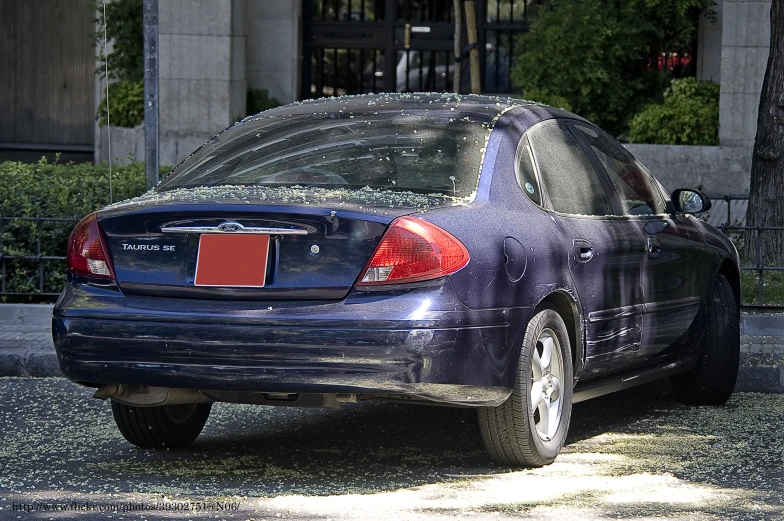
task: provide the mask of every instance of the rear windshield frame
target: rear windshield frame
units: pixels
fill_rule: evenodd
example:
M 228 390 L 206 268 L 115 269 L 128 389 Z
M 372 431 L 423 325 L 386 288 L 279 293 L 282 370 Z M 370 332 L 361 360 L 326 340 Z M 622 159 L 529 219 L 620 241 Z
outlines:
M 279 109 L 245 120 L 214 137 L 183 162 L 154 189 L 158 193 L 184 188 L 253 186 L 258 187 L 370 189 L 394 192 L 410 192 L 472 201 L 475 196 L 487 141 L 495 120 L 494 114 L 472 110 L 457 110 L 450 108 L 353 113 L 348 111 L 305 113 L 301 111 L 284 112 Z M 387 177 L 388 172 L 397 172 L 397 178 Z M 346 172 L 338 171 L 342 161 Z

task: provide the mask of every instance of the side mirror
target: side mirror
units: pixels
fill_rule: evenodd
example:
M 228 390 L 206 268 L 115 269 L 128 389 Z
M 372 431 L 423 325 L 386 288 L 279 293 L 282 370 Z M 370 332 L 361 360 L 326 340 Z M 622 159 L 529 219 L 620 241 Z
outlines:
M 676 212 L 680 213 L 693 214 L 704 212 L 710 209 L 712 205 L 710 199 L 700 191 L 692 189 L 677 189 L 673 191 L 671 198 L 673 206 Z

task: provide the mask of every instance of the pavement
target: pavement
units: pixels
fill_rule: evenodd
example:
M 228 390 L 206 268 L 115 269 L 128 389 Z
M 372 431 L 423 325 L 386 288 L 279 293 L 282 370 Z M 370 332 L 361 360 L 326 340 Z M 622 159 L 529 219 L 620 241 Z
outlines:
M 17 521 L 223 520 L 380 521 L 508 520 L 553 521 L 571 520 L 784 521 L 784 445 L 780 433 L 784 414 L 784 394 L 735 393 L 724 406 L 693 407 L 677 403 L 672 394 L 641 387 L 575 404 L 566 445 L 554 464 L 540 469 L 515 469 L 491 463 L 482 443 L 474 410 L 371 402 L 346 404 L 339 409 L 302 409 L 216 403 L 202 433 L 192 445 L 182 450 L 139 450 L 125 441 L 115 425 L 107 402 L 91 398 L 92 391 L 60 378 L 11 378 L 0 379 L 0 520 Z
M 30 304 L 0 304 L 0 376 L 16 376 L 43 377 L 62 376 L 56 359 L 51 337 L 51 319 L 52 305 Z M 736 392 L 784 393 L 784 314 L 741 313 L 741 359 Z

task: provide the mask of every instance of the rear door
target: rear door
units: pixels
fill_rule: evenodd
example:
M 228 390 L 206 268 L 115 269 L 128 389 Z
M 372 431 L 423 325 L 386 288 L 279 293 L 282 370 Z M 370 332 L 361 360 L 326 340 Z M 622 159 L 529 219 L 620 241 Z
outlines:
M 689 343 L 684 336 L 697 315 L 701 303 L 700 288 L 704 287 L 703 279 L 706 275 L 700 266 L 706 266 L 703 240 L 692 218 L 668 213 L 666 202 L 656 182 L 639 162 L 617 142 L 595 127 L 578 123 L 573 125 L 609 179 L 614 193 L 621 204 L 621 211 L 636 228 L 643 238 L 645 246 L 645 254 L 642 265 L 642 286 L 644 301 L 643 332 L 640 353 L 643 361 L 681 349 Z
M 637 228 L 626 220 L 613 217 L 617 212 L 601 178 L 573 133 L 564 122 L 548 121 L 533 127 L 529 132 L 529 138 L 545 192 L 547 206 L 553 213 L 553 218 L 562 231 L 569 264 L 585 321 L 586 355 L 585 376 L 592 376 L 621 371 L 638 364 L 641 338 L 643 298 L 640 278 L 645 252 L 642 238 Z

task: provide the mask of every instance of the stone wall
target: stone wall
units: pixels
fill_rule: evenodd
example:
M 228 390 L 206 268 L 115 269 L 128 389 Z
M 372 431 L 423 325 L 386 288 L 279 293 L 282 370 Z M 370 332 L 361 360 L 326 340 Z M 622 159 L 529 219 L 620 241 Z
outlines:
M 669 192 L 677 188 L 697 188 L 712 196 L 725 195 L 749 195 L 749 174 L 751 166 L 751 149 L 743 147 L 654 145 L 638 144 L 625 144 L 626 148 L 650 170 Z
M 144 161 L 145 156 L 144 151 L 144 133 L 143 124 L 134 128 L 114 127 L 105 126 L 100 128 L 96 126 L 97 130 L 96 148 L 95 155 L 98 160 L 108 160 L 110 156 L 114 164 L 125 164 L 131 161 Z M 111 137 L 111 144 L 109 140 L 109 133 Z

